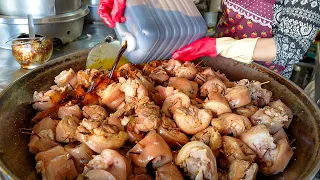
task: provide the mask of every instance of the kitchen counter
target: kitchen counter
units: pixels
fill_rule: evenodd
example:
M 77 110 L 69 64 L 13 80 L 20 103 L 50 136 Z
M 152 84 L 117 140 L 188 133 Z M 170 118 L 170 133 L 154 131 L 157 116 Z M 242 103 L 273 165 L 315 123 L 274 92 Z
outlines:
M 99 24 L 91 24 L 85 25 L 83 31 L 82 35 L 77 40 L 66 45 L 61 46 L 57 47 L 54 47 L 54 51 L 52 57 L 49 59 L 54 59 L 71 53 L 83 49 L 91 48 L 98 43 L 104 40 L 106 36 L 114 33 L 114 31 L 103 24 L 97 23 Z M 5 49 L 0 48 L 0 92 L 4 89 L 11 83 L 31 70 L 22 69 L 18 63 L 15 60 L 11 53 L 11 50 Z

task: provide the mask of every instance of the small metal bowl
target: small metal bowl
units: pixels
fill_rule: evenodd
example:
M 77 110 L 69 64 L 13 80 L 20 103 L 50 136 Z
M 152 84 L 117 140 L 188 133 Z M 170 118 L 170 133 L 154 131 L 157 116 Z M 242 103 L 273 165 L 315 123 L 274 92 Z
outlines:
M 22 68 L 29 69 L 33 69 L 46 62 L 51 58 L 53 50 L 53 43 L 51 39 L 37 34 L 35 38 L 29 38 L 26 34 L 14 39 L 12 39 L 12 45 L 11 43 L 12 50 L 12 54 L 16 60 L 21 66 Z

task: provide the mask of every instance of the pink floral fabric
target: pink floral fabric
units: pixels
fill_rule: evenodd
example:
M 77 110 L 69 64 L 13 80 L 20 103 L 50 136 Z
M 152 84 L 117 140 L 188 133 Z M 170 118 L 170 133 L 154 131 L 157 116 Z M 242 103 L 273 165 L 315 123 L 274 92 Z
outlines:
M 273 16 L 274 12 L 273 7 L 275 3 L 275 0 L 225 0 L 222 7 L 223 11 L 222 16 L 217 26 L 216 33 L 216 37 L 232 37 L 236 39 L 261 37 L 262 38 L 272 38 L 272 24 Z M 278 65 L 271 63 L 257 62 L 280 74 L 283 72 L 286 67 L 284 66 Z

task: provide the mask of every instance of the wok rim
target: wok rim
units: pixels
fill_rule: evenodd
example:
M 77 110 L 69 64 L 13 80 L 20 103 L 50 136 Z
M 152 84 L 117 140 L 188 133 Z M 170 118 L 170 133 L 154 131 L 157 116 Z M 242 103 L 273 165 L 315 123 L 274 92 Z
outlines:
M 84 49 L 77 51 L 71 53 L 51 60 L 41 65 L 21 76 L 8 85 L 5 89 L 0 92 L 0 99 L 10 90 L 12 86 L 16 84 L 19 81 L 21 81 L 32 74 L 45 68 L 46 67 L 51 69 L 53 65 L 57 63 L 63 63 L 63 61 L 68 61 L 73 59 L 69 57 L 73 57 L 78 54 L 86 54 L 88 55 L 91 49 L 92 48 L 86 48 L 88 49 Z M 286 84 L 279 82 L 279 78 L 283 81 L 288 81 L 290 85 L 291 85 L 298 90 L 301 95 L 300 96 L 305 98 L 309 101 L 310 105 L 314 108 L 319 115 L 320 115 L 320 110 L 318 106 L 316 104 L 300 87 L 290 80 L 285 78 L 282 76 L 276 73 L 261 65 L 254 62 L 252 62 L 248 68 L 256 68 L 258 72 L 260 68 L 261 70 L 262 68 L 265 72 L 260 72 L 264 74 L 267 72 L 272 76 L 269 76 L 276 81 L 283 85 L 290 90 L 291 88 Z M 20 179 L 14 175 L 5 165 L 2 161 L 1 159 L 0 161 L 0 171 L 4 177 L 5 175 L 5 179 L 9 179 L 11 180 L 16 179 Z M 305 178 L 308 179 L 312 179 L 318 172 L 320 168 L 320 160 L 319 160 L 310 172 Z M 319 135 L 320 129 L 316 128 Z M 320 153 L 320 148 L 318 148 L 318 153 Z M 0 175 L 0 180 L 1 178 L 1 174 Z

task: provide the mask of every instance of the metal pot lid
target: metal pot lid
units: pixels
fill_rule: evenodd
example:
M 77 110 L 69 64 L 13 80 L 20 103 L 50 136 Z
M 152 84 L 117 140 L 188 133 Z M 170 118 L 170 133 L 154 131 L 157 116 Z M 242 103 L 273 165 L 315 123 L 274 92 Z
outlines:
M 45 24 L 58 23 L 74 21 L 80 18 L 82 18 L 88 14 L 90 10 L 89 9 L 87 5 L 81 5 L 83 6 L 79 9 L 75 11 L 68 13 L 52 16 L 41 18 L 34 19 L 34 23 L 35 25 L 40 24 Z M 7 16 L 0 15 L 0 24 L 25 24 L 27 25 L 28 23 L 28 19 L 23 17 Z

